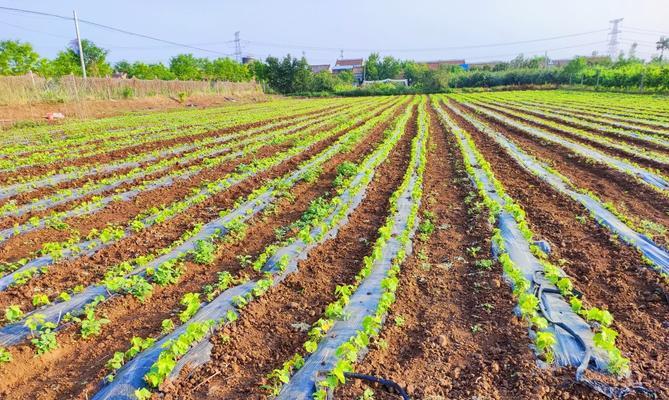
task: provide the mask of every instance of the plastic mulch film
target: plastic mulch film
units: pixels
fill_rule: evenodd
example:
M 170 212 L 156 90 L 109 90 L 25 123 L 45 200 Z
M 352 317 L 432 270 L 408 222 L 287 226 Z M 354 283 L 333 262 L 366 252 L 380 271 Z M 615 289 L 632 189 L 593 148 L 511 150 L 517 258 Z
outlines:
M 256 128 L 245 130 L 238 133 L 218 137 L 208 138 L 191 143 L 180 145 L 162 150 L 157 150 L 150 153 L 137 156 L 132 156 L 114 163 L 89 167 L 82 175 L 81 171 L 82 167 L 78 167 L 76 171 L 60 173 L 52 175 L 39 179 L 27 182 L 23 182 L 14 184 L 0 188 L 0 200 L 31 190 L 43 187 L 54 186 L 60 183 L 93 175 L 112 172 L 122 169 L 139 167 L 144 164 L 166 157 L 176 156 L 206 146 L 211 146 L 221 144 L 260 132 L 267 131 L 276 126 L 281 126 L 289 121 L 282 121 L 277 123 Z M 293 123 L 302 123 L 312 116 L 308 116 L 292 120 Z M 309 123 L 291 127 L 289 129 L 301 129 L 307 127 Z
M 267 260 L 262 269 L 266 276 L 271 273 L 272 286 L 276 286 L 291 274 L 297 271 L 299 261 L 306 259 L 310 251 L 329 239 L 336 237 L 339 229 L 347 223 L 350 215 L 359 205 L 365 197 L 366 189 L 373 178 L 376 168 L 382 161 L 383 152 L 377 152 L 359 167 L 361 171 L 352 179 L 348 189 L 343 191 L 335 208 L 321 223 L 310 230 L 310 237 L 321 237 L 318 241 L 308 244 L 299 238 L 279 249 Z M 170 340 L 178 338 L 192 323 L 212 320 L 221 321 L 229 311 L 239 312 L 232 299 L 238 296 L 245 296 L 252 292 L 258 281 L 249 281 L 226 290 L 209 303 L 203 306 L 193 318 L 143 352 L 139 353 L 135 358 L 118 370 L 113 381 L 96 394 L 94 400 L 134 398 L 134 391 L 145 386 L 144 377 L 163 350 L 162 345 Z M 191 369 L 210 361 L 211 353 L 213 346 L 209 340 L 214 331 L 210 330 L 203 339 L 191 347 L 187 353 L 178 360 L 168 379 L 174 379 L 187 364 Z M 393 141 L 397 141 L 402 134 L 402 129 L 395 129 Z M 331 225 L 335 218 L 339 218 L 335 224 L 324 233 L 323 228 Z M 282 272 L 280 265 L 282 263 L 286 265 Z M 353 193 L 350 188 L 357 188 Z M 344 209 L 343 217 L 339 217 Z
M 114 240 L 104 243 L 99 239 L 81 241 L 74 245 L 72 249 L 65 249 L 58 261 L 76 258 L 91 255 L 104 248 L 113 244 Z M 18 269 L 0 278 L 0 291 L 5 290 L 14 283 L 16 275 L 32 269 L 36 270 L 53 265 L 56 261 L 51 255 L 45 255 L 34 258 Z M 213 187 L 203 187 L 196 193 L 190 196 L 184 201 L 187 208 L 199 202 L 202 196 L 209 193 L 221 191 L 255 175 L 253 172 L 248 172 L 238 176 L 229 178 L 217 184 Z M 146 226 L 151 225 L 156 222 L 156 215 L 151 215 L 139 221 Z M 339 149 L 340 145 L 335 145 L 324 156 L 329 157 Z M 128 227 L 124 232 L 124 238 L 135 233 L 132 227 Z M 305 149 L 310 147 L 313 145 L 307 145 Z
M 169 252 L 130 272 L 126 277 L 135 275 L 144 276 L 146 269 L 151 267 L 155 268 L 166 262 L 176 259 L 195 248 L 196 243 L 200 240 L 206 239 L 216 234 L 225 235 L 227 231 L 225 226 L 233 220 L 245 221 L 264 209 L 275 200 L 276 188 L 272 186 L 252 200 L 248 200 L 222 218 L 218 218 L 204 225 L 197 234 Z M 105 286 L 101 285 L 91 285 L 82 292 L 72 296 L 71 300 L 53 304 L 26 314 L 24 318 L 20 321 L 0 328 L 0 346 L 15 345 L 25 339 L 30 333 L 29 329 L 24 326 L 26 319 L 35 314 L 42 314 L 47 322 L 59 322 L 60 318 L 68 312 L 74 314 L 81 312 L 84 306 L 92 302 L 99 296 L 109 297 L 110 295 Z M 321 164 L 338 152 L 341 147 L 341 141 L 335 145 L 331 146 L 300 169 L 295 171 L 285 179 L 286 186 L 293 186 L 308 171 L 313 167 Z
M 443 120 L 451 126 L 452 130 L 466 154 L 466 160 L 474 169 L 476 176 L 469 176 L 476 186 L 476 179 L 482 183 L 487 194 L 490 198 L 501 206 L 501 211 L 497 217 L 498 227 L 504 242 L 505 250 L 514 264 L 522 273 L 525 278 L 531 283 L 528 292 L 538 296 L 540 302 L 540 306 L 543 316 L 550 322 L 547 330 L 553 333 L 557 341 L 553 349 L 556 364 L 562 366 L 571 366 L 578 368 L 586 358 L 590 355 L 588 367 L 603 372 L 607 370 L 608 360 L 608 354 L 594 346 L 594 334 L 589 324 L 571 309 L 570 305 L 563 297 L 557 287 L 545 278 L 543 267 L 530 250 L 530 244 L 522 234 L 514 217 L 504 209 L 506 202 L 498 192 L 479 163 L 473 150 L 470 146 L 464 133 L 446 116 L 442 114 Z M 495 256 L 499 256 L 499 250 L 493 245 L 493 252 Z M 534 331 L 530 329 L 530 335 L 534 337 Z M 507 281 L 511 284 L 511 280 L 507 277 Z
M 345 320 L 337 320 L 334 325 L 321 340 L 318 345 L 317 350 L 306 359 L 305 363 L 282 389 L 276 399 L 282 400 L 302 400 L 311 399 L 317 388 L 318 382 L 326 378 L 328 372 L 334 368 L 339 358 L 336 354 L 337 349 L 363 329 L 363 321 L 367 316 L 375 314 L 383 293 L 381 285 L 399 251 L 403 248 L 407 254 L 411 254 L 412 246 L 410 239 L 403 247 L 399 239 L 402 233 L 409 229 L 411 239 L 414 234 L 418 220 L 416 219 L 414 226 L 408 227 L 408 219 L 413 205 L 412 192 L 418 183 L 418 175 L 415 167 L 409 184 L 397 201 L 397 211 L 393 216 L 393 222 L 392 233 L 382 250 L 382 257 L 375 261 L 369 275 L 362 281 L 357 289 L 350 297 L 349 303 L 344 307 Z M 419 156 L 415 159 L 420 161 L 420 153 L 423 149 L 422 142 L 427 139 L 423 136 L 416 147 Z
M 454 108 L 450 108 L 492 138 L 498 143 L 521 165 L 531 173 L 539 177 L 560 192 L 579 202 L 590 212 L 597 222 L 619 237 L 623 242 L 636 248 L 658 268 L 663 274 L 669 274 L 669 253 L 646 236 L 635 231 L 606 209 L 603 204 L 594 198 L 575 189 L 573 185 L 564 177 L 552 171 L 543 163 L 523 151 L 514 143 L 501 134 L 475 118 L 460 112 Z
M 622 159 L 611 156 L 587 146 L 568 140 L 543 130 L 524 124 L 495 112 L 487 110 L 472 104 L 466 104 L 471 108 L 504 124 L 526 132 L 538 138 L 558 144 L 582 156 L 610 166 L 623 172 L 641 179 L 645 183 L 663 191 L 669 190 L 669 182 L 661 175 L 635 165 Z

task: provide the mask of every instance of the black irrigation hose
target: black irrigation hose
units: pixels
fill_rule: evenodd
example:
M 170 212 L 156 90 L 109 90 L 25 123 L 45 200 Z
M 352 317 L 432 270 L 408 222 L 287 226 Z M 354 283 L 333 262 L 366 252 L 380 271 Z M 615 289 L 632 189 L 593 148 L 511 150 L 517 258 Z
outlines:
M 590 388 L 612 399 L 621 399 L 628 395 L 636 393 L 645 395 L 653 399 L 657 398 L 656 393 L 640 384 L 636 384 L 628 387 L 615 387 L 602 381 L 585 378 L 584 374 L 590 362 L 592 354 L 592 348 L 586 345 L 582 337 L 565 324 L 561 322 L 554 321 L 549 317 L 543 301 L 543 293 L 549 293 L 562 294 L 558 289 L 548 288 L 544 287 L 545 279 L 537 279 L 538 273 L 543 275 L 543 271 L 535 271 L 533 278 L 535 286 L 535 294 L 539 300 L 540 310 L 544 317 L 551 323 L 563 329 L 573 337 L 584 350 L 584 356 L 576 372 L 576 381 L 584 384 Z
M 393 381 L 368 375 L 357 373 L 345 373 L 344 376 L 349 379 L 358 379 L 372 382 L 376 383 L 392 388 L 397 391 L 403 400 L 410 400 L 410 398 L 404 389 L 399 385 Z

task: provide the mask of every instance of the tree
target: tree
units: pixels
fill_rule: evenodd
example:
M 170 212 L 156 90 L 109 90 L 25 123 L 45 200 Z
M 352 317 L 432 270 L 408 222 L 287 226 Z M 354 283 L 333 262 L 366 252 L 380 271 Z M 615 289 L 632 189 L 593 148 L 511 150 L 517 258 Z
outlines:
M 28 71 L 35 70 L 38 64 L 39 56 L 33 49 L 32 45 L 28 43 L 22 43 L 19 41 L 9 41 L 0 41 L 0 75 L 22 75 L 27 73 Z
M 170 80 L 175 79 L 175 75 L 162 63 L 152 64 L 145 64 L 141 62 L 136 62 L 131 64 L 126 61 L 121 61 L 115 64 L 114 69 L 117 72 L 126 74 L 129 78 L 146 79 L 153 79 Z
M 585 57 L 576 57 L 568 62 L 566 66 L 564 67 L 563 72 L 568 75 L 580 73 L 587 68 L 587 61 Z
M 663 56 L 664 50 L 669 49 L 669 37 L 666 37 L 662 36 L 658 42 L 656 42 L 657 47 L 656 48 L 661 51 L 659 59 L 661 61 L 663 60 Z
M 378 53 L 371 53 L 367 59 L 365 63 L 365 80 L 376 80 L 380 79 L 379 76 L 380 58 Z
M 401 62 L 398 60 L 390 56 L 386 56 L 383 60 L 379 67 L 379 79 L 392 79 L 396 78 L 400 75 L 401 71 Z
M 180 54 L 170 59 L 169 68 L 171 72 L 175 75 L 177 79 L 184 80 L 197 80 L 201 78 L 202 72 L 201 68 L 202 62 L 200 61 L 191 54 Z
M 269 56 L 266 60 L 266 65 L 265 69 L 266 79 L 272 89 L 285 94 L 308 90 L 309 84 L 309 80 L 312 74 L 305 58 L 298 59 L 291 57 L 289 53 L 281 62 L 277 58 Z
M 42 70 L 53 76 L 61 76 L 71 74 L 80 76 L 82 75 L 78 45 L 76 41 L 72 41 L 66 50 L 59 52 L 48 68 L 45 66 Z M 83 39 L 82 42 L 83 56 L 87 74 L 88 76 L 97 77 L 101 77 L 106 76 L 112 73 L 112 69 L 106 59 L 109 50 L 98 47 L 91 40 Z
M 228 58 L 218 58 L 206 64 L 204 70 L 204 77 L 211 80 L 218 80 L 236 82 L 248 81 L 251 77 L 251 73 L 246 66 Z

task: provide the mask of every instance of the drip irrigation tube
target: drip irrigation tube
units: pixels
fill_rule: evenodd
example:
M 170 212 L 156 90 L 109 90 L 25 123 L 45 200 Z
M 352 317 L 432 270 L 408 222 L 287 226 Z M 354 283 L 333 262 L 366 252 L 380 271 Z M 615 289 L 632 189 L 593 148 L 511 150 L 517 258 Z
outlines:
M 410 400 L 409 396 L 406 392 L 400 385 L 395 382 L 391 380 L 375 377 L 374 376 L 357 373 L 346 373 L 344 374 L 347 379 L 353 379 L 364 380 L 370 382 L 376 383 L 395 390 L 402 398 L 404 400 Z
M 448 106 L 451 110 L 472 124 L 479 130 L 493 139 L 518 163 L 525 169 L 547 183 L 557 191 L 566 195 L 584 206 L 598 223 L 609 230 L 621 240 L 639 251 L 663 274 L 669 274 L 669 252 L 644 235 L 637 232 L 622 221 L 605 207 L 602 203 L 593 197 L 579 190 L 565 177 L 555 172 L 540 161 L 528 154 L 501 133 L 493 129 L 488 125 L 470 115 L 461 112 L 454 107 Z
M 480 164 L 464 132 L 439 108 L 439 114 L 455 135 L 464 151 L 466 161 L 473 169 L 475 176 L 469 176 L 476 187 L 479 181 L 487 195 L 502 208 L 497 217 L 498 225 L 503 241 L 503 248 L 493 241 L 493 254 L 497 258 L 505 252 L 531 285 L 527 290 L 539 299 L 540 314 L 548 321 L 548 326 L 544 331 L 551 332 L 558 342 L 553 346 L 556 364 L 560 366 L 571 366 L 577 368 L 576 380 L 601 393 L 614 398 L 618 398 L 626 393 L 654 393 L 641 385 L 624 388 L 616 388 L 604 382 L 585 378 L 584 373 L 588 369 L 600 372 L 607 372 L 609 359 L 607 353 L 595 346 L 594 335 L 589 324 L 573 311 L 556 286 L 544 277 L 544 268 L 531 251 L 530 245 L 521 232 L 516 220 L 505 208 L 507 201 L 498 192 L 496 187 Z M 513 280 L 505 275 L 509 283 L 513 286 Z M 535 334 L 530 328 L 530 337 Z M 564 271 L 559 270 L 561 275 L 565 276 Z

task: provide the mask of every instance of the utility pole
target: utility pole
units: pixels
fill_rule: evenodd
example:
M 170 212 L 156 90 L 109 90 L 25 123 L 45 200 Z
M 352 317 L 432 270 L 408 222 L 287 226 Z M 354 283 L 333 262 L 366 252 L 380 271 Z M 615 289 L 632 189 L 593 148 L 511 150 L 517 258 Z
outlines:
M 338 58 L 343 59 L 344 55 L 343 56 L 344 52 L 343 50 L 344 49 L 340 50 L 340 57 Z
M 608 46 L 609 57 L 614 61 L 617 56 L 618 46 L 619 42 L 618 40 L 618 36 L 621 32 L 619 28 L 620 24 L 623 20 L 623 18 L 620 18 L 608 21 L 612 24 L 611 32 L 610 30 L 609 34 L 610 38 Z
M 84 56 L 81 39 L 77 15 L 76 10 L 73 10 L 73 17 L 75 25 L 76 34 L 78 47 L 79 51 L 80 62 L 82 70 L 82 75 L 85 80 L 87 77 L 85 65 Z
M 235 34 L 235 57 L 237 61 L 237 62 L 241 63 L 242 61 L 242 51 L 240 39 L 240 31 L 236 31 Z

